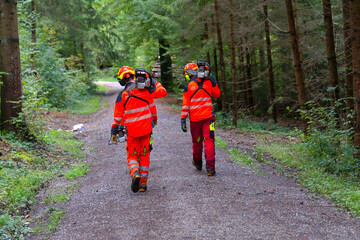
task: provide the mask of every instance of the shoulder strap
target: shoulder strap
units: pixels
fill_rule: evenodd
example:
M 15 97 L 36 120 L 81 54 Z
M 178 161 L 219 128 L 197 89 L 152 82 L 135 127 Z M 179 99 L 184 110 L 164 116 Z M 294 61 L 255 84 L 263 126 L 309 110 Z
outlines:
M 130 87 L 123 89 L 128 93 L 129 97 L 126 100 L 124 104 L 124 109 L 126 105 L 130 98 L 133 97 L 142 101 L 146 102 L 148 104 L 150 103 L 146 100 L 137 96 L 131 94 L 130 92 L 135 89 L 135 84 L 131 84 L 131 85 L 128 86 Z
M 205 89 L 203 87 L 203 81 L 201 81 L 199 82 L 198 80 L 194 79 L 190 80 L 193 81 L 197 83 L 198 85 L 198 89 L 194 92 L 190 98 L 190 101 L 199 90 L 203 90 L 208 94 L 210 98 L 212 97 L 209 92 Z

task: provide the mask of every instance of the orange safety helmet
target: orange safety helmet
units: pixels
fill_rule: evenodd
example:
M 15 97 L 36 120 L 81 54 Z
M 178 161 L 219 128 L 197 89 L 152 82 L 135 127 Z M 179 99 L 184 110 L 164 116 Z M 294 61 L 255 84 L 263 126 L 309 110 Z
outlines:
M 134 77 L 135 73 L 134 71 L 131 67 L 127 66 L 122 66 L 124 67 L 121 67 L 118 73 L 118 80 L 121 86 L 125 86 L 126 82 L 125 83 L 124 79 L 131 77 L 132 74 Z
M 191 75 L 185 71 L 188 69 L 197 70 L 198 68 L 197 64 L 193 63 L 189 63 L 185 65 L 184 70 L 185 79 L 188 81 L 190 81 L 190 77 Z

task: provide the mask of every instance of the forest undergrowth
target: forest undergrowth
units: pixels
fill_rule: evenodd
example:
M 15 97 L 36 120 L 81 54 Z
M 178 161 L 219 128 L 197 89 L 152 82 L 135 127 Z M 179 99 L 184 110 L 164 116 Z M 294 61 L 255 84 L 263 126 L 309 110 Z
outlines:
M 37 203 L 36 196 L 40 189 L 45 187 L 58 178 L 63 177 L 69 180 L 75 179 L 86 174 L 89 170 L 84 151 L 84 144 L 76 139 L 74 134 L 71 129 L 63 130 L 51 128 L 51 118 L 56 118 L 60 115 L 86 115 L 99 110 L 101 106 L 101 99 L 100 95 L 107 89 L 100 86 L 92 95 L 85 95 L 77 101 L 77 103 L 62 112 L 55 109 L 50 110 L 30 107 L 25 115 L 31 128 L 35 138 L 28 141 L 21 139 L 13 133 L 0 135 L 0 239 L 23 239 L 26 234 L 30 231 L 40 232 L 48 234 L 54 231 L 59 223 L 64 212 L 62 209 L 56 209 L 51 206 L 57 202 L 70 200 L 69 196 L 75 185 L 69 182 L 69 187 L 65 189 L 61 192 L 51 196 L 47 199 L 48 209 L 43 219 L 33 219 L 29 216 L 30 208 Z M 37 221 L 35 229 L 29 227 L 33 221 Z
M 314 196 L 321 195 L 332 200 L 339 208 L 343 207 L 356 216 L 360 216 L 360 179 L 359 174 L 360 160 L 354 157 L 357 152 L 352 145 L 348 143 L 348 137 L 351 136 L 351 130 L 347 129 L 340 130 L 336 128 L 335 118 L 333 122 L 328 119 L 326 123 L 330 126 L 327 131 L 319 130 L 319 121 L 317 121 L 317 128 L 310 126 L 309 134 L 305 137 L 299 129 L 285 127 L 269 122 L 265 123 L 261 122 L 252 122 L 247 116 L 239 120 L 237 129 L 241 129 L 241 134 L 237 134 L 237 138 L 240 139 L 244 136 L 251 136 L 256 144 L 253 148 L 244 150 L 241 145 L 237 145 L 218 137 L 216 139 L 216 146 L 228 152 L 231 158 L 236 162 L 250 166 L 257 172 L 262 172 L 261 165 L 265 164 L 273 167 L 280 171 L 283 175 L 296 178 L 299 184 L 313 192 Z M 218 113 L 217 122 L 219 127 L 234 129 L 231 125 L 231 117 L 226 117 L 224 114 Z M 315 114 L 313 109 L 308 113 L 309 117 L 315 122 Z M 331 131 L 331 124 L 333 127 Z

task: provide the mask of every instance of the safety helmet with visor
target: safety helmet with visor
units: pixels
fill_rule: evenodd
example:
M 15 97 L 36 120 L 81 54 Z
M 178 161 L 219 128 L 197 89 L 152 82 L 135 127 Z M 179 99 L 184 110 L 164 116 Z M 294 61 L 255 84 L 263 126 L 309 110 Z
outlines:
M 185 79 L 190 82 L 191 76 L 196 75 L 196 70 L 198 70 L 198 68 L 197 64 L 193 63 L 189 63 L 185 65 L 184 70 Z
M 118 80 L 121 86 L 125 86 L 127 82 L 128 82 L 130 78 L 134 76 L 135 74 L 134 70 L 130 67 L 128 66 L 125 66 L 121 67 L 118 73 Z

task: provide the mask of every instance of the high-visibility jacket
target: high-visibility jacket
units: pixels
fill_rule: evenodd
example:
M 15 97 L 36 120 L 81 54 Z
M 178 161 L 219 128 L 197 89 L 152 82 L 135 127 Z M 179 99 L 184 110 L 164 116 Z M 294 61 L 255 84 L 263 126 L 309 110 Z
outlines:
M 115 127 L 121 125 L 126 126 L 127 134 L 132 137 L 138 137 L 143 136 L 152 132 L 152 123 L 157 121 L 157 111 L 152 97 L 147 89 L 142 89 L 134 88 L 134 82 L 129 82 L 125 87 L 123 91 L 119 93 L 118 97 L 115 104 L 114 117 L 114 121 L 112 127 Z
M 152 86 L 148 88 L 147 89 L 151 95 L 151 96 L 153 99 L 165 97 L 167 95 L 167 91 L 166 90 L 162 85 L 162 84 L 154 79 L 151 79 L 151 84 Z
M 191 121 L 198 121 L 209 118 L 213 116 L 213 110 L 212 97 L 219 98 L 221 93 L 217 83 L 215 79 L 209 80 L 211 79 L 203 79 L 198 78 L 190 80 L 184 87 L 183 99 L 183 103 L 181 113 L 181 119 L 186 118 L 188 113 Z

